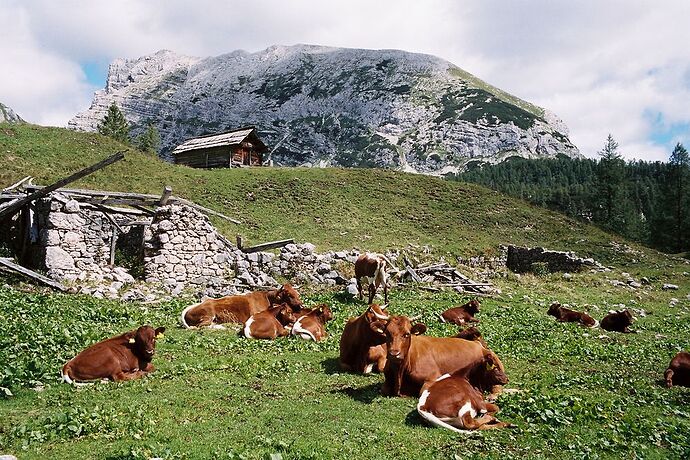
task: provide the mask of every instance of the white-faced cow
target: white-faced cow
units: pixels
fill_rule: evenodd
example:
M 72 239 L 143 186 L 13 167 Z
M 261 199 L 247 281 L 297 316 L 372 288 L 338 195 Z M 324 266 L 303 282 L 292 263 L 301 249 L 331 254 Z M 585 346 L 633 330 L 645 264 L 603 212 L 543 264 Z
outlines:
M 165 331 L 165 327 L 154 328 L 144 325 L 135 330 L 101 341 L 85 349 L 62 367 L 62 377 L 65 382 L 70 383 L 93 380 L 108 379 L 115 381 L 120 381 L 138 379 L 155 370 L 151 361 L 154 355 L 156 340 Z
M 368 293 L 368 303 L 371 304 L 379 287 L 383 285 L 384 297 L 384 302 L 388 303 L 388 279 L 386 271 L 388 260 L 383 254 L 366 253 L 359 256 L 355 263 L 355 276 L 360 300 L 363 300 L 363 288 L 367 285 Z

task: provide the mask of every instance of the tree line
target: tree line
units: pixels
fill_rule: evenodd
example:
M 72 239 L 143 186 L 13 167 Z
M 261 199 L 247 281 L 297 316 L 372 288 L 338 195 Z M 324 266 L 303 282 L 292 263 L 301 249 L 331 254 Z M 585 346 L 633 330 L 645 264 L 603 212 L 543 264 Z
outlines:
M 530 159 L 514 158 L 496 165 L 478 167 L 453 177 L 453 179 L 481 184 L 496 190 L 595 224 L 606 230 L 614 232 L 630 239 L 669 253 L 680 253 L 690 251 L 690 158 L 684 146 L 678 143 L 670 155 L 668 162 L 625 161 L 618 150 L 618 143 L 609 135 L 597 159 L 574 159 L 561 155 L 554 159 Z
M 157 129 L 152 123 L 148 123 L 145 131 L 138 136 L 132 137 L 130 132 L 131 128 L 123 114 L 116 104 L 112 103 L 103 119 L 97 124 L 97 129 L 100 134 L 110 137 L 123 143 L 128 145 L 132 145 L 143 152 L 158 155 L 161 141 L 159 133 Z

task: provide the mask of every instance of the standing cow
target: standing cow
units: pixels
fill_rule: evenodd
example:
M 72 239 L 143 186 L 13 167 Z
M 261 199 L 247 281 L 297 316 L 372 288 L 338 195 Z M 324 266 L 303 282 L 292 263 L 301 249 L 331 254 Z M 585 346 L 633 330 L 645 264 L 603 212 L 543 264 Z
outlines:
M 384 297 L 384 302 L 388 303 L 388 279 L 386 271 L 388 260 L 383 254 L 366 253 L 359 256 L 355 263 L 355 276 L 360 300 L 363 300 L 363 288 L 365 284 L 368 289 L 368 303 L 372 304 L 375 295 L 379 287 L 383 285 Z
M 155 371 L 151 361 L 155 352 L 156 339 L 160 338 L 165 329 L 164 327 L 155 328 L 145 325 L 135 330 L 101 341 L 85 349 L 62 367 L 62 377 L 65 382 L 70 384 L 76 381 L 84 381 L 106 379 L 117 381 L 131 380 L 140 378 L 149 373 Z

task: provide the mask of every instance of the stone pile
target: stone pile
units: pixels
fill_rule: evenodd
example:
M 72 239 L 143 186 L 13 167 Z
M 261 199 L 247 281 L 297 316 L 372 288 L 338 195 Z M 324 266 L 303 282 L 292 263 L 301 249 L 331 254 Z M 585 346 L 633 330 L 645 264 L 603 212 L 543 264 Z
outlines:
M 506 263 L 507 267 L 512 271 L 516 273 L 524 273 L 533 271 L 533 264 L 547 264 L 549 272 L 577 272 L 586 269 L 593 269 L 601 271 L 607 270 L 603 266 L 591 258 L 581 258 L 570 252 L 556 251 L 550 250 L 540 247 L 535 248 L 521 247 L 510 245 L 508 247 Z

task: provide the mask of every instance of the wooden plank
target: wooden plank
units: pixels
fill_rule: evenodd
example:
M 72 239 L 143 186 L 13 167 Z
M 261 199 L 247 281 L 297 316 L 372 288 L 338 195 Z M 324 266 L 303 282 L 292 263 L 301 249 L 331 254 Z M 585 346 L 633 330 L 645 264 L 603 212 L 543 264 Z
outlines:
M 236 237 L 237 248 L 242 250 L 243 244 L 242 236 L 238 234 L 237 233 Z
M 185 199 L 177 197 L 172 197 L 170 201 L 181 203 L 196 209 L 203 212 L 207 214 L 213 215 L 224 219 L 236 224 L 241 224 L 241 222 L 237 220 L 231 218 L 211 209 L 202 206 Z
M 55 289 L 65 292 L 68 290 L 65 286 L 53 280 L 22 266 L 15 263 L 10 258 L 0 258 L 0 265 L 8 270 L 22 275 L 26 277 L 40 282 Z
M 251 253 L 287 246 L 285 245 L 294 243 L 294 239 L 285 239 L 287 240 L 282 240 L 270 242 L 265 243 L 245 248 L 239 248 L 245 253 Z
M 109 264 L 110 266 L 114 266 L 115 260 L 115 254 L 117 238 L 117 231 L 115 227 L 111 227 L 111 234 L 110 253 Z
M 3 189 L 2 192 L 5 193 L 10 191 L 22 185 L 24 182 L 29 181 L 34 177 L 30 176 L 27 176 L 22 179 L 14 184 Z
M 5 207 L 0 210 L 0 218 L 13 215 L 16 211 L 20 209 L 25 205 L 54 191 L 66 185 L 84 177 L 124 158 L 124 152 L 119 152 L 95 164 L 81 170 L 42 189 L 30 194 L 26 197 Z
M 155 200 L 156 202 L 160 199 L 160 195 L 135 193 L 133 192 L 122 192 L 84 189 L 62 188 L 58 191 L 70 195 L 81 195 L 85 197 L 102 197 L 131 199 L 146 200 Z M 24 187 L 28 190 L 41 190 L 46 187 L 34 185 Z
M 165 186 L 162 194 L 158 204 L 159 206 L 163 206 L 167 204 L 172 194 L 172 187 L 168 186 Z

